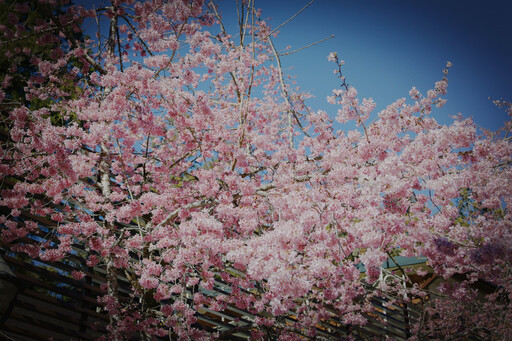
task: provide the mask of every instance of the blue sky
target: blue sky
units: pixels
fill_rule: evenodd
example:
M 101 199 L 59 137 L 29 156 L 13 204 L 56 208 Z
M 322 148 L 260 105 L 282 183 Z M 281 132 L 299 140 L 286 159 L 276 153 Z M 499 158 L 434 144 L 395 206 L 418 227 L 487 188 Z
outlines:
M 460 112 L 467 117 L 473 117 L 478 125 L 487 129 L 498 129 L 507 117 L 504 111 L 495 107 L 487 97 L 512 101 L 512 0 L 475 1 L 471 0 L 432 0 L 426 1 L 404 0 L 317 0 L 292 21 L 280 29 L 280 34 L 274 41 L 279 51 L 290 45 L 294 50 L 334 34 L 334 38 L 294 54 L 282 58 L 283 67 L 296 78 L 298 85 L 317 97 L 308 103 L 314 109 L 322 109 L 334 115 L 337 107 L 327 104 L 326 97 L 340 84 L 333 74 L 334 64 L 327 61 L 328 52 L 336 51 L 345 62 L 344 71 L 349 83 L 357 88 L 361 97 L 372 97 L 377 103 L 376 112 L 392 103 L 395 99 L 408 96 L 408 91 L 414 86 L 424 93 L 442 78 L 442 70 L 448 60 L 454 64 L 449 73 L 448 101 L 446 106 L 433 112 L 442 125 L 451 122 L 450 116 Z M 256 7 L 263 9 L 263 18 L 270 18 L 271 27 L 276 27 L 307 4 L 310 0 L 256 0 Z M 220 5 L 226 21 L 236 20 L 234 0 L 223 0 Z

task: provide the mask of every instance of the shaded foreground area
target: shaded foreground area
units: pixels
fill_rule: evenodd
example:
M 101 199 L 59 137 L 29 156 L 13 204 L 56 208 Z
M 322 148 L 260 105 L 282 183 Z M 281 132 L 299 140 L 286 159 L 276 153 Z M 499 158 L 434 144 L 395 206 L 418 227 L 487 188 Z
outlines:
M 3 334 L 16 340 L 46 340 L 51 337 L 55 340 L 93 340 L 105 334 L 109 318 L 97 301 L 98 297 L 104 294 L 100 287 L 106 283 L 105 270 L 99 267 L 89 268 L 85 263 L 84 259 L 80 254 L 84 251 L 75 246 L 73 255 L 59 262 L 43 262 L 24 259 L 22 255 L 11 253 L 4 255 L 4 259 L 11 265 L 23 289 L 18 296 L 13 310 L 9 318 L 0 330 Z M 367 313 L 368 323 L 364 326 L 346 326 L 333 314 L 331 318 L 318 325 L 316 329 L 317 337 L 308 337 L 297 332 L 297 338 L 335 340 L 349 336 L 359 339 L 365 339 L 376 336 L 404 340 L 409 336 L 411 326 L 420 319 L 424 318 L 419 299 L 407 305 L 396 305 L 391 303 L 393 297 L 375 297 L 372 301 L 375 310 Z M 210 310 L 206 307 L 196 312 L 197 321 L 195 327 L 218 333 L 219 339 L 240 340 L 251 340 L 250 332 L 256 327 L 252 324 L 257 316 L 234 306 L 229 306 L 221 311 Z M 212 296 L 227 294 L 231 291 L 230 286 L 217 276 L 213 290 L 195 289 Z M 421 277 L 410 273 L 409 277 L 417 282 L 421 287 L 426 288 L 436 282 L 436 276 L 431 274 Z M 120 299 L 127 301 L 130 294 L 130 286 L 126 277 L 118 277 L 119 283 Z M 268 340 L 277 339 L 280 333 L 279 329 L 269 327 L 267 333 Z M 77 270 L 85 272 L 87 276 L 81 280 L 73 279 L 71 273 Z M 392 272 L 399 273 L 399 268 L 390 268 L 383 273 L 396 277 Z M 282 318 L 284 322 L 294 322 L 294 314 Z M 194 293 L 192 289 L 183 294 L 191 300 Z M 418 263 L 413 267 L 424 267 L 424 263 Z M 132 339 L 138 339 L 136 334 Z

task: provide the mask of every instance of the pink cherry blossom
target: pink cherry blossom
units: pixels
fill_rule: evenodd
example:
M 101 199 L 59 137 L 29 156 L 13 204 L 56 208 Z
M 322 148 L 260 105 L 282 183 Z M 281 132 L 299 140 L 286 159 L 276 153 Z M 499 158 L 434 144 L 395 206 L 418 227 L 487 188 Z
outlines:
M 409 304 L 421 297 L 424 321 L 411 320 L 411 338 L 461 336 L 462 326 L 474 333 L 470 337 L 509 338 L 512 312 L 507 299 L 512 293 L 510 213 L 512 184 L 510 120 L 500 132 L 480 132 L 470 119 L 457 118 L 444 127 L 435 120 L 436 108 L 445 104 L 450 62 L 433 88 L 421 94 L 415 87 L 377 113 L 375 102 L 348 83 L 340 56 L 333 51 L 328 57 L 342 86 L 332 91 L 326 110 L 308 107 L 309 94 L 292 87 L 279 63 L 271 41 L 275 34 L 254 10 L 254 20 L 242 24 L 242 35 L 228 33 L 214 4 L 186 0 L 113 1 L 106 11 L 71 6 L 56 22 L 41 19 L 18 34 L 36 34 L 38 44 L 61 44 L 50 57 L 20 47 L 19 52 L 28 54 L 35 70 L 26 83 L 24 104 L 10 101 L 11 76 L 3 78 L 0 91 L 8 135 L 0 146 L 2 186 L 0 228 L 1 246 L 49 263 L 76 255 L 75 245 L 85 250 L 85 264 L 105 272 L 104 295 L 98 300 L 110 317 L 107 339 L 172 335 L 182 339 L 214 339 L 223 333 L 196 329 L 200 309 L 222 311 L 229 307 L 255 314 L 249 334 L 262 339 L 270 327 L 282 331 L 280 340 L 299 340 L 299 334 L 314 337 L 319 323 L 335 315 L 342 326 L 356 329 L 377 313 L 372 302 L 378 297 L 389 297 L 389 304 Z M 417 269 L 414 278 L 435 275 L 440 282 L 435 291 L 412 283 L 413 273 L 383 284 L 383 264 L 396 255 L 425 259 L 429 270 Z M 120 29 L 107 38 L 77 40 L 70 32 L 96 26 L 96 20 Z M 120 295 L 118 280 L 125 275 L 131 295 Z M 356 129 L 338 132 L 339 123 L 355 123 Z M 69 276 L 81 281 L 87 273 L 74 270 Z M 24 17 L 11 13 L 8 20 L 20 24 Z M 509 102 L 499 101 L 495 103 L 511 113 Z M 20 13 L 27 11 L 21 3 L 14 8 Z M 15 53 L 7 50 L 6 57 L 11 60 Z M 4 26 L 1 36 L 12 33 Z

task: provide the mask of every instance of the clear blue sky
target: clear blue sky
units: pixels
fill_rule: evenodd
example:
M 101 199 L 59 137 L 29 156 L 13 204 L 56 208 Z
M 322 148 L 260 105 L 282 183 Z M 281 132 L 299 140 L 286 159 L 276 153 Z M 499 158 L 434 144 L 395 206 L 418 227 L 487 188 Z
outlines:
M 291 44 L 293 50 L 334 34 L 335 38 L 289 56 L 282 58 L 283 67 L 296 77 L 299 86 L 315 95 L 316 99 L 309 102 L 313 109 L 323 109 L 334 115 L 336 108 L 324 100 L 339 83 L 332 73 L 334 64 L 328 62 L 326 56 L 332 51 L 336 51 L 346 63 L 344 69 L 349 83 L 357 88 L 361 97 L 372 97 L 377 103 L 377 111 L 385 107 L 397 98 L 408 96 L 408 92 L 414 85 L 423 93 L 442 77 L 442 70 L 448 60 L 454 64 L 449 73 L 448 101 L 445 107 L 434 112 L 435 117 L 444 125 L 450 122 L 449 116 L 459 112 L 467 117 L 472 116 L 479 126 L 489 129 L 497 129 L 508 116 L 503 111 L 496 108 L 487 97 L 512 101 L 512 0 L 431 0 L 427 1 L 403 0 L 317 0 L 280 30 L 280 34 L 274 41 L 279 51 Z M 263 18 L 270 18 L 272 27 L 276 27 L 306 5 L 310 0 L 256 0 L 256 7 L 263 9 Z M 222 0 L 221 7 L 226 21 L 236 18 L 234 0 Z

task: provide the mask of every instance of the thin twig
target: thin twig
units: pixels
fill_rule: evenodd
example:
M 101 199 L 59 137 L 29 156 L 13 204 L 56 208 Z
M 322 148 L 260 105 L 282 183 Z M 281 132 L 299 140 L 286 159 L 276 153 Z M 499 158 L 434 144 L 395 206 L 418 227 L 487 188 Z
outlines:
M 144 46 L 145 50 L 149 53 L 150 56 L 154 56 L 154 55 L 145 42 L 140 36 L 138 32 L 130 21 L 123 15 L 122 15 L 118 17 L 122 17 L 128 24 L 134 33 L 137 37 L 140 43 Z
M 224 35 L 226 35 L 226 31 L 221 19 L 221 17 L 217 10 L 217 6 L 212 2 L 214 1 L 210 1 L 210 2 L 208 5 L 208 7 L 212 10 L 214 15 L 217 19 L 219 23 L 221 30 Z
M 297 12 L 291 17 L 287 20 L 278 26 L 269 33 L 264 37 L 260 38 L 257 42 L 257 43 L 265 39 L 266 39 L 274 33 L 280 28 L 282 27 L 292 20 L 299 14 L 313 3 L 316 0 L 312 0 L 307 4 L 302 8 L 302 9 Z
M 291 51 L 287 52 L 279 53 L 280 56 L 286 56 L 300 51 L 318 44 L 327 40 L 331 39 L 335 37 L 334 35 L 329 36 L 331 37 L 327 37 L 315 42 L 301 48 Z
M 288 117 L 287 117 L 289 132 L 289 138 L 290 148 L 294 147 L 293 146 L 293 139 L 291 119 L 291 115 L 292 107 L 289 98 L 289 94 L 287 90 L 284 82 L 281 62 L 279 56 L 270 36 L 267 36 L 268 41 L 271 48 L 275 56 L 277 64 L 280 83 L 283 95 L 284 98 L 288 107 Z

